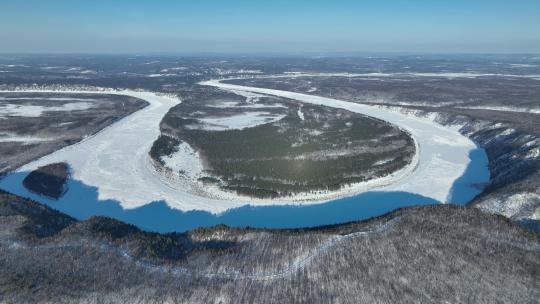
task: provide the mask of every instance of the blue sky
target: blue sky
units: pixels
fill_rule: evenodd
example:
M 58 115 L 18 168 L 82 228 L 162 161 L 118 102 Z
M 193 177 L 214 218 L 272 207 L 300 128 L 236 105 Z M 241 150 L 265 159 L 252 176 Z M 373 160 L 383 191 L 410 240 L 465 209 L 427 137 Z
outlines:
M 457 52 L 522 53 L 540 53 L 540 0 L 445 0 L 394 0 L 364 1 L 274 0 L 270 1 L 256 0 L 196 0 L 189 1 L 91 0 L 0 0 L 0 52 L 65 53 L 151 53 L 155 52 L 188 53 L 207 52 L 230 53 L 367 52 L 424 52 L 447 53 Z

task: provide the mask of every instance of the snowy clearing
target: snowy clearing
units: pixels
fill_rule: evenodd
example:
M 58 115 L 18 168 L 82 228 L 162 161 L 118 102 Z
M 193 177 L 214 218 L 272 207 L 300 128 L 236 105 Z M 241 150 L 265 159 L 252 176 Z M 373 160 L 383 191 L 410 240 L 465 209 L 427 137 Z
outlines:
M 298 117 L 303 121 L 305 120 L 304 113 L 302 112 L 302 108 L 301 105 L 297 112 Z
M 177 74 L 171 73 L 158 73 L 154 74 L 150 74 L 146 76 L 152 78 L 163 77 L 170 77 L 177 76 Z
M 520 107 L 500 106 L 461 106 L 456 108 L 460 109 L 464 109 L 481 110 L 486 110 L 499 111 L 508 112 L 529 113 L 540 114 L 540 108 L 526 108 Z
M 44 112 L 51 111 L 63 111 L 86 110 L 92 108 L 92 104 L 88 102 L 74 102 L 70 103 L 67 103 L 61 106 L 46 106 L 30 105 L 8 104 L 4 104 L 0 105 L 0 117 L 12 116 L 29 117 L 37 117 L 41 116 Z
M 28 144 L 45 141 L 54 140 L 50 138 L 39 137 L 33 136 L 20 135 L 12 133 L 0 133 L 0 142 L 18 142 Z
M 274 104 L 266 103 L 259 103 L 261 97 L 267 97 L 266 95 L 258 94 L 250 92 L 242 91 L 234 91 L 230 91 L 235 94 L 246 98 L 244 102 L 248 105 L 242 103 L 236 102 L 224 102 L 214 105 L 208 105 L 211 107 L 217 107 L 224 108 L 228 107 L 251 108 L 282 108 L 287 107 L 280 103 L 272 103 Z
M 244 112 L 246 113 L 225 117 L 221 117 L 198 119 L 198 121 L 204 124 L 204 130 L 220 131 L 225 130 L 232 130 L 234 129 L 239 130 L 254 127 L 261 124 L 269 123 L 281 120 L 286 115 L 279 115 L 273 114 L 269 112 Z
M 195 180 L 200 177 L 203 171 L 203 166 L 200 160 L 198 152 L 193 149 L 190 145 L 183 141 L 178 147 L 178 151 L 168 156 L 164 156 L 160 159 L 165 163 L 165 167 L 173 171 L 173 172 Z
M 360 104 L 322 97 L 285 91 L 262 88 L 248 87 L 223 83 L 218 80 L 210 80 L 200 84 L 218 87 L 228 90 L 243 90 L 261 94 L 271 95 L 293 99 L 303 102 L 339 108 L 381 119 L 397 125 L 411 134 L 419 147 L 418 164 L 413 170 L 408 170 L 404 174 L 401 170 L 389 176 L 369 181 L 353 187 L 357 192 L 375 189 L 382 191 L 403 191 L 418 194 L 444 202 L 449 200 L 454 182 L 463 175 L 470 162 L 469 154 L 478 147 L 471 140 L 454 129 L 441 126 L 428 118 L 420 118 L 382 109 L 378 107 Z M 348 195 L 354 194 L 354 190 L 343 189 L 341 194 Z
M 99 101 L 98 99 L 82 98 L 78 98 L 58 97 L 46 97 L 42 98 L 38 97 L 0 97 L 0 100 L 29 100 L 50 101 L 71 101 L 71 102 L 75 101 L 79 101 L 92 102 Z

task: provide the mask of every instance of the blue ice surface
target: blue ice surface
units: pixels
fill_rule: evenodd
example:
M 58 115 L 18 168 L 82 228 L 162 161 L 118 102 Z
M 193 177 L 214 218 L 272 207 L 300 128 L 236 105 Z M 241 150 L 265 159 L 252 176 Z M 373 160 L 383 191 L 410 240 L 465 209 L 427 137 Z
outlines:
M 71 178 L 68 182 L 68 191 L 62 199 L 57 201 L 28 192 L 21 183 L 29 172 L 13 172 L 0 181 L 0 188 L 45 204 L 78 219 L 86 219 L 92 216 L 100 215 L 115 218 L 135 225 L 147 231 L 166 232 L 176 231 L 180 232 L 200 227 L 207 227 L 222 224 L 234 227 L 291 228 L 312 227 L 366 219 L 385 214 L 401 207 L 436 204 L 441 202 L 417 194 L 405 192 L 388 192 L 372 191 L 319 204 L 302 205 L 258 206 L 247 205 L 231 209 L 219 214 L 215 214 L 205 211 L 183 211 L 169 207 L 165 201 L 156 201 L 134 209 L 124 209 L 117 200 L 98 200 L 98 189 Z M 476 149 L 469 154 L 470 162 L 464 174 L 454 182 L 448 201 L 457 204 L 466 204 L 482 191 L 481 186 L 489 181 L 488 157 L 483 149 Z
M 478 148 L 471 151 L 469 155 L 470 162 L 462 176 L 455 181 L 451 189 L 448 201 L 451 203 L 463 205 L 470 201 L 481 192 L 490 179 L 490 174 L 488 166 L 488 159 L 484 149 Z

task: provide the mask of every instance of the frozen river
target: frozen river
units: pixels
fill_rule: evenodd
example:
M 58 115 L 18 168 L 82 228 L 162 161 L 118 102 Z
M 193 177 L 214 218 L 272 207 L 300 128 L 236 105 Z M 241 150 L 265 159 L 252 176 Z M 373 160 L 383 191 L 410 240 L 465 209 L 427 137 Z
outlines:
M 316 200 L 300 203 L 283 200 L 215 199 L 199 196 L 169 186 L 151 170 L 148 153 L 153 142 L 159 136 L 159 122 L 169 109 L 181 101 L 175 98 L 146 92 L 123 91 L 117 93 L 147 100 L 150 105 L 77 144 L 57 151 L 22 167 L 0 181 L 0 187 L 11 192 L 39 201 L 81 219 L 94 215 L 106 215 L 132 223 L 149 230 L 164 231 L 178 231 L 221 223 L 235 226 L 282 227 L 301 227 L 335 223 L 372 217 L 406 205 L 429 204 L 444 202 L 465 203 L 481 191 L 476 185 L 487 182 L 489 178 L 486 154 L 470 140 L 454 129 L 441 126 L 431 120 L 414 117 L 370 106 L 321 97 L 284 91 L 224 84 L 217 81 L 208 81 L 203 84 L 231 90 L 266 94 L 290 98 L 307 103 L 318 104 L 345 109 L 385 120 L 407 130 L 415 139 L 419 151 L 415 165 L 390 178 L 379 180 L 356 189 L 357 194 L 349 193 L 344 198 L 329 200 Z M 22 185 L 22 180 L 32 170 L 43 165 L 62 161 L 68 162 L 72 170 L 72 176 L 68 183 L 69 190 L 58 202 L 28 192 Z

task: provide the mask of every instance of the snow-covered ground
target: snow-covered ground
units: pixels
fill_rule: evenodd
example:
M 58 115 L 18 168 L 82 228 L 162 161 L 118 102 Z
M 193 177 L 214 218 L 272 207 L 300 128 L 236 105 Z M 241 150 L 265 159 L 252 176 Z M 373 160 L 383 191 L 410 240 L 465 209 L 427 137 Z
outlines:
M 239 129 L 237 130 L 254 127 L 261 124 L 269 123 L 281 120 L 286 115 L 282 114 L 273 114 L 269 112 L 246 112 L 241 114 L 224 117 L 213 117 L 198 119 L 198 121 L 204 124 L 204 129 L 217 131 Z
M 230 91 L 235 94 L 246 98 L 245 103 L 246 101 L 247 105 L 242 103 L 234 102 L 223 102 L 214 106 L 215 107 L 229 107 L 252 108 L 282 108 L 287 107 L 280 103 L 272 103 L 274 104 L 266 103 L 259 103 L 260 99 L 261 98 L 267 95 L 258 94 L 250 92 L 244 91 Z
M 152 74 L 146 75 L 151 78 L 164 77 L 171 77 L 178 76 L 177 74 L 171 73 L 154 73 L 156 74 Z
M 0 100 L 28 100 L 49 101 L 71 101 L 69 102 L 78 101 L 84 101 L 88 102 L 92 101 L 99 101 L 98 99 L 84 98 L 79 98 L 59 97 L 0 97 Z
M 164 163 L 165 167 L 173 171 L 174 173 L 182 175 L 188 178 L 196 180 L 202 176 L 203 168 L 198 152 L 193 149 L 190 145 L 183 141 L 179 146 L 177 151 L 171 155 L 167 156 L 162 156 L 161 159 Z
M 508 112 L 528 113 L 532 113 L 539 114 L 540 112 L 540 105 L 536 108 L 513 107 L 507 106 L 460 106 L 456 108 L 464 109 L 483 110 L 503 111 Z
M 259 98 L 265 97 L 265 95 L 253 93 L 252 92 L 240 91 L 231 91 L 234 93 L 241 96 L 245 97 L 247 103 L 255 104 L 261 99 Z
M 16 142 L 28 144 L 52 140 L 51 138 L 47 138 L 34 136 L 19 135 L 14 133 L 0 133 L 0 142 Z
M 43 112 L 50 111 L 63 111 L 86 110 L 92 108 L 92 104 L 88 102 L 70 102 L 72 103 L 67 103 L 60 106 L 48 106 L 34 105 L 6 104 L 0 104 L 0 118 L 8 116 L 35 117 L 42 116 Z
M 302 111 L 302 107 L 300 107 L 297 112 L 298 117 L 303 121 L 304 119 L 305 121 L 304 113 Z
M 41 166 L 55 162 L 67 161 L 72 169 L 72 179 L 97 189 L 97 199 L 102 200 L 112 199 L 118 201 L 125 208 L 135 208 L 156 201 L 164 201 L 173 208 L 181 210 L 203 210 L 217 213 L 247 204 L 256 205 L 279 205 L 319 203 L 371 190 L 384 191 L 401 191 L 417 194 L 443 202 L 447 201 L 454 182 L 462 176 L 470 161 L 469 153 L 477 148 L 474 143 L 454 129 L 445 128 L 430 120 L 405 115 L 376 107 L 352 103 L 333 99 L 282 91 L 225 84 L 215 81 L 208 81 L 203 84 L 233 90 L 286 97 L 308 103 L 330 106 L 368 115 L 388 121 L 410 132 L 415 140 L 419 151 L 410 165 L 391 175 L 346 187 L 340 191 L 313 193 L 278 200 L 254 199 L 217 191 L 214 197 L 202 196 L 166 182 L 150 161 L 148 153 L 153 142 L 160 135 L 159 122 L 170 108 L 180 102 L 177 98 L 146 92 L 123 91 L 106 93 L 126 95 L 146 100 L 151 104 L 77 144 L 64 148 L 24 166 L 0 181 L 0 188 L 40 201 L 58 206 L 77 201 L 77 193 L 68 193 L 58 202 L 53 202 L 27 191 L 21 184 L 27 173 Z M 190 155 L 189 159 L 195 161 L 196 155 L 187 149 L 181 149 L 178 155 L 173 155 L 165 161 L 176 170 L 182 170 L 177 158 Z M 462 191 L 479 191 L 471 185 Z M 192 166 L 193 172 L 200 170 L 198 162 Z M 104 93 L 102 92 L 71 92 L 69 93 Z M 486 180 L 474 180 L 474 182 L 481 182 Z M 79 187 L 76 191 L 85 191 Z

